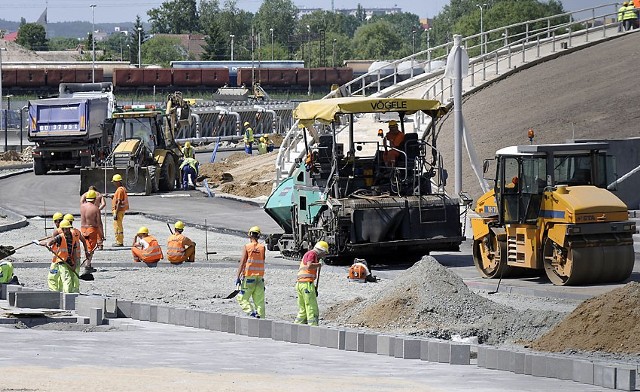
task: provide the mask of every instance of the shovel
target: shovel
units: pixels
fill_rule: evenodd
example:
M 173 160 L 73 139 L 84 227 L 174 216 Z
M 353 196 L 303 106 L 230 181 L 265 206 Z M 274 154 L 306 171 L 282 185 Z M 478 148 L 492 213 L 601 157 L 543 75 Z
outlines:
M 235 290 L 233 291 L 227 296 L 223 299 L 231 299 L 235 297 L 240 291 L 240 287 L 241 286 L 237 285 Z

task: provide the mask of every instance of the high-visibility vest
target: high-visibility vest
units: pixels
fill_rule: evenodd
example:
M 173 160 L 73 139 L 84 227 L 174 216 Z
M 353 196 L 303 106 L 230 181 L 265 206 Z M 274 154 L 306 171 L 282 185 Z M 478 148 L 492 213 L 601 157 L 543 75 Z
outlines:
M 631 5 L 627 6 L 624 13 L 623 18 L 623 20 L 630 20 L 635 19 L 637 18 L 637 14 L 635 12 L 635 7 L 632 3 Z
M 143 250 L 142 257 L 143 261 L 148 263 L 157 262 L 163 258 L 163 254 L 160 246 L 159 245 L 157 240 L 152 236 L 147 236 L 142 239 L 150 245 L 147 248 Z
M 112 210 L 116 210 L 116 205 L 118 200 L 122 201 L 121 205 L 118 211 L 127 211 L 129 208 L 128 200 L 128 196 L 126 192 L 126 189 L 122 186 L 121 186 L 116 189 L 112 201 Z
M 618 10 L 618 19 L 617 17 L 618 22 L 623 21 L 623 17 L 626 10 L 626 6 L 621 6 Z
M 167 257 L 169 261 L 181 261 L 184 256 L 185 252 L 184 241 L 186 238 L 185 236 L 179 233 L 171 235 L 168 239 L 167 250 Z
M 398 131 L 394 134 L 388 133 L 386 136 L 387 140 L 389 140 L 391 147 L 398 148 L 400 148 L 402 143 L 404 140 L 404 135 L 403 133 Z
M 246 143 L 250 143 L 254 142 L 254 136 L 253 131 L 251 127 L 247 127 L 245 130 L 244 137 L 244 142 Z
M 76 261 L 80 261 L 81 259 L 81 248 L 80 243 L 81 245 L 81 239 L 80 241 L 81 234 L 80 230 L 73 228 L 72 227 L 71 231 L 74 241 L 74 242 L 78 244 L 78 246 L 74 248 L 74 260 Z
M 182 152 L 185 158 L 195 158 L 195 153 L 193 147 L 183 147 Z
M 54 263 L 66 263 L 74 269 L 76 264 L 77 259 L 74 256 L 78 253 L 75 248 L 79 248 L 79 243 L 75 236 L 72 235 L 72 251 L 71 256 L 68 251 L 68 246 L 66 238 L 63 234 L 58 234 L 61 238 L 60 246 L 55 243 L 52 245 L 52 249 L 56 255 Z
M 258 243 L 252 243 L 245 244 L 245 250 L 248 256 L 245 266 L 244 272 L 244 276 L 264 276 L 265 268 L 265 245 Z
M 312 282 L 316 279 L 317 275 L 317 266 L 305 265 L 305 261 L 313 261 L 311 262 L 317 261 L 317 255 L 313 250 L 309 250 L 311 251 L 306 252 L 302 259 L 297 276 L 297 282 Z

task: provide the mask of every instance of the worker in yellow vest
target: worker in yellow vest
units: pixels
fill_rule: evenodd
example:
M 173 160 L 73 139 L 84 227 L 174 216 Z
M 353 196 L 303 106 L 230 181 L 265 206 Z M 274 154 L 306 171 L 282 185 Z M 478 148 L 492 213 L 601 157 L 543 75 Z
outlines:
M 319 321 L 319 311 L 317 301 L 317 284 L 313 283 L 318 279 L 321 266 L 321 259 L 328 254 L 329 250 L 328 242 L 322 241 L 318 241 L 314 248 L 305 253 L 301 261 L 297 277 L 296 289 L 298 296 L 298 300 L 299 312 L 294 322 L 300 324 L 308 324 L 313 326 L 317 326 Z
M 638 17 L 635 10 L 635 6 L 633 2 L 634 1 L 630 1 L 624 11 L 623 16 L 623 20 L 624 30 L 627 31 L 631 30 L 635 28 Z
M 245 127 L 243 140 L 245 145 L 245 151 L 246 153 L 251 155 L 254 141 L 254 134 L 253 130 L 250 126 L 250 122 L 244 122 L 244 129 Z
M 252 317 L 261 318 L 265 318 L 265 288 L 264 279 L 266 250 L 264 244 L 259 243 L 261 232 L 259 226 L 254 226 L 249 229 L 248 234 L 250 242 L 244 246 L 241 261 L 237 273 L 236 285 L 240 285 L 240 294 L 237 299 L 243 311 Z
M 190 239 L 182 234 L 186 225 L 181 221 L 177 221 L 174 225 L 174 233 L 168 238 L 167 249 L 167 259 L 173 264 L 181 264 L 184 262 L 195 262 L 195 248 L 196 244 Z

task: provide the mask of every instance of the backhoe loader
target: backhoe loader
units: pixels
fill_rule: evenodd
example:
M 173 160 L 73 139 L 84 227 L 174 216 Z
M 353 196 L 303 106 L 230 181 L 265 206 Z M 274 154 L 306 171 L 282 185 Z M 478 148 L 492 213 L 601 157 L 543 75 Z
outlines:
M 189 121 L 190 115 L 189 105 L 182 97 L 180 93 L 174 93 L 168 96 L 165 113 L 156 109 L 155 105 L 132 105 L 120 107 L 104 125 L 104 131 L 112 147 L 112 151 L 105 166 L 81 170 L 80 194 L 84 193 L 91 184 L 108 193 L 114 192 L 115 188 L 110 180 L 114 174 L 121 174 L 129 194 L 142 194 L 146 195 L 159 191 L 173 191 L 179 178 L 178 163 L 183 154 L 173 138 L 176 132 Z

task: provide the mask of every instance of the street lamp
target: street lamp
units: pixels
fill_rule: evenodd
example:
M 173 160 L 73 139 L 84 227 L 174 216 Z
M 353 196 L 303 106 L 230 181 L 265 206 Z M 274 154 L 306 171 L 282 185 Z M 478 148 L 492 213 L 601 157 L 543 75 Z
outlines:
M 137 28 L 138 32 L 138 68 L 141 68 L 141 35 L 142 27 L 139 27 Z
M 430 27 L 426 29 L 427 37 L 427 50 L 431 49 L 430 48 L 430 33 L 431 27 Z
M 412 29 L 412 54 L 416 53 L 415 52 L 415 39 L 416 29 L 414 26 Z
M 274 61 L 274 29 L 272 28 L 270 28 L 271 36 L 271 51 L 272 57 L 271 55 L 271 60 Z
M 3 47 L 0 47 L 0 113 L 4 114 L 5 118 L 5 125 L 7 120 L 6 118 L 6 114 L 3 110 L 3 105 L 2 84 L 2 52 L 7 50 Z M 8 149 L 8 138 L 6 124 L 5 127 L 5 132 L 4 149 L 5 153 Z
M 235 35 L 231 34 L 230 36 L 231 40 L 231 61 L 235 60 L 234 59 L 234 39 Z
M 309 56 L 308 73 L 308 96 L 312 95 L 311 94 L 311 51 L 312 51 L 310 39 L 310 25 L 307 25 L 308 37 Z
M 484 43 L 486 40 L 484 39 L 483 20 L 483 7 L 487 7 L 488 4 L 484 3 L 482 4 L 476 4 L 476 6 L 480 8 L 480 42 L 481 56 L 486 50 L 486 48 L 484 48 Z
M 96 4 L 91 4 L 90 7 L 92 10 L 92 31 L 91 35 L 92 41 L 92 83 L 95 83 L 95 35 L 94 37 L 95 31 L 95 10 Z
M 335 46 L 337 41 L 338 40 L 334 38 L 332 42 L 332 67 L 335 67 Z

